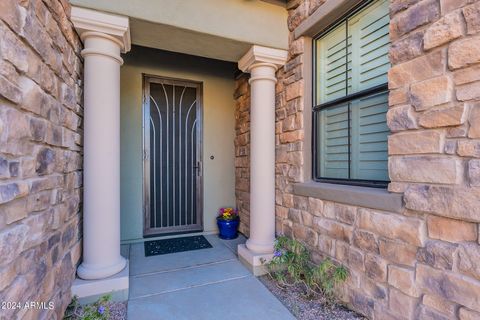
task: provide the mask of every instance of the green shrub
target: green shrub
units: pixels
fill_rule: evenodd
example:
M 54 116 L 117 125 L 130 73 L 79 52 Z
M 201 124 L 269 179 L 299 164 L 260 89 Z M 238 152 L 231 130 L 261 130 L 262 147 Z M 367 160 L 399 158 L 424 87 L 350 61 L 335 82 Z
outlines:
M 348 272 L 345 267 L 335 265 L 330 259 L 326 259 L 318 265 L 313 265 L 310 259 L 310 255 L 306 247 L 301 242 L 282 236 L 276 239 L 274 256 L 271 261 L 266 264 L 270 276 L 283 288 L 295 285 L 299 285 L 304 289 L 304 293 L 308 298 L 318 294 L 323 295 L 329 303 L 334 301 L 334 290 L 337 285 L 345 281 L 348 276 Z
M 79 306 L 78 299 L 75 295 L 73 298 L 65 313 L 64 320 L 108 320 L 110 316 L 110 311 L 108 303 L 111 299 L 111 295 L 105 295 L 100 298 L 94 303 L 83 306 Z

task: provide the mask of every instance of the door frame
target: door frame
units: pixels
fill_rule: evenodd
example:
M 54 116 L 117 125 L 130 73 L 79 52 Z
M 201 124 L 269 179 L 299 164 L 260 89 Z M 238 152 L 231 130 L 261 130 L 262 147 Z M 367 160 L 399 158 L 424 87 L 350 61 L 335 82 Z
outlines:
M 204 224 L 203 217 L 203 114 L 203 82 L 185 79 L 174 78 L 142 73 L 142 150 L 143 182 L 142 186 L 143 190 L 143 202 L 142 206 L 143 222 L 143 236 L 147 237 L 167 235 L 179 233 L 198 232 L 202 232 Z M 159 228 L 150 228 L 151 209 L 150 206 L 150 111 L 150 83 L 155 83 L 193 87 L 197 89 L 196 97 L 197 105 L 197 119 L 198 123 L 197 130 L 197 165 L 196 186 L 196 201 L 197 211 L 196 224 L 185 226 L 179 226 Z

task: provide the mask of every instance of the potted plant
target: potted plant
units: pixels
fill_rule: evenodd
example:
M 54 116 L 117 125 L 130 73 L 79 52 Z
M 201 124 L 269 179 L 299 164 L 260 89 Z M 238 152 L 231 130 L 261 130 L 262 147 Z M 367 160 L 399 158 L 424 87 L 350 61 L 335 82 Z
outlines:
M 219 231 L 219 238 L 228 240 L 237 238 L 238 236 L 239 217 L 237 209 L 231 208 L 220 208 L 219 212 L 219 216 L 217 218 L 217 223 Z

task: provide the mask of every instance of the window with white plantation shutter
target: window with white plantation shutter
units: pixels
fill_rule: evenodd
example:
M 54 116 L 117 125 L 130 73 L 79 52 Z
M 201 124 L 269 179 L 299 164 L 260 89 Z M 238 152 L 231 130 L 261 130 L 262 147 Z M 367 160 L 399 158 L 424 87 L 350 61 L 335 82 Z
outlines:
M 388 56 L 389 44 L 389 0 L 370 1 L 339 22 L 327 32 L 315 39 L 315 70 L 314 143 L 314 171 L 316 179 L 320 180 L 377 186 L 385 186 L 388 181 L 388 163 L 387 140 L 389 132 L 386 122 L 386 114 L 388 106 L 387 74 L 390 67 Z

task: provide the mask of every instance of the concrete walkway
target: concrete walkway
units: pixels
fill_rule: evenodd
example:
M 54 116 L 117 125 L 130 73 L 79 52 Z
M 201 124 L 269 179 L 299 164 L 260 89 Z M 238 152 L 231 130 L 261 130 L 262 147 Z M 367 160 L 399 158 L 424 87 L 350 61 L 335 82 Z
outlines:
M 144 243 L 133 244 L 129 248 L 124 248 L 124 253 L 129 254 L 130 264 L 130 287 L 128 307 L 128 320 L 171 319 L 179 320 L 188 319 L 227 319 L 231 320 L 238 319 L 246 320 L 251 319 L 260 320 L 265 319 L 288 320 L 295 319 L 287 309 L 265 288 L 263 284 L 250 273 L 238 260 L 236 254 L 236 247 L 238 243 L 242 243 L 246 240 L 242 238 L 228 241 L 220 240 L 216 235 L 205 236 L 214 248 L 203 249 L 172 254 L 144 257 Z

